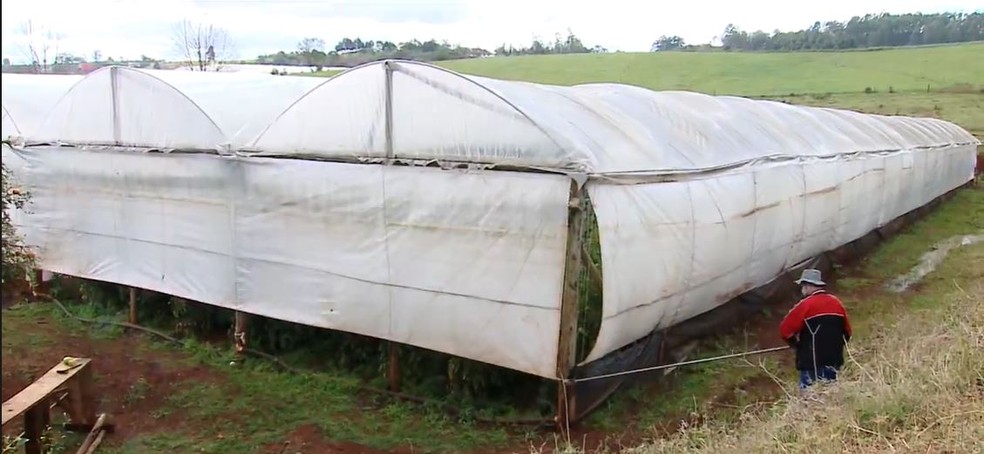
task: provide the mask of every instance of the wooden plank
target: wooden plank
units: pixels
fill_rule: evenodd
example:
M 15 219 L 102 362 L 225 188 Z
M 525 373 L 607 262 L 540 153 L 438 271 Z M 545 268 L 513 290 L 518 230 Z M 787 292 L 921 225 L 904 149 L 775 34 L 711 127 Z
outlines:
M 67 381 L 71 379 L 81 372 L 88 369 L 91 360 L 87 358 L 79 358 L 80 365 L 64 373 L 58 373 L 61 363 L 52 368 L 36 381 L 2 404 L 2 426 L 6 426 L 12 420 L 24 414 L 31 408 L 47 398 L 58 389 L 65 385 Z
M 91 430 L 77 450 L 77 454 L 83 454 L 92 452 L 102 439 L 102 436 L 108 423 L 108 418 L 106 414 L 101 414 L 95 422 Z
M 582 243 L 585 224 L 585 206 L 584 195 L 576 181 L 572 180 L 570 191 L 567 248 L 567 254 L 565 266 L 564 284 L 561 305 L 561 317 L 557 364 L 557 377 L 568 379 L 576 361 L 576 350 L 579 290 L 579 279 L 583 265 L 582 256 L 583 247 Z M 574 387 L 559 382 L 558 386 L 556 423 L 563 429 L 570 426 L 572 416 L 576 414 Z

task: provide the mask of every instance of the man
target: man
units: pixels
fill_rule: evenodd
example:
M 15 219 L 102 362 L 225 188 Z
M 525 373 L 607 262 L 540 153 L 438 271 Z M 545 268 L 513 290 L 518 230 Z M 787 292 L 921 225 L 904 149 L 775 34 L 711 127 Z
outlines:
M 850 340 L 852 332 L 845 307 L 839 299 L 826 291 L 826 285 L 819 270 L 807 268 L 796 282 L 801 288 L 801 292 L 804 298 L 792 308 L 782 321 L 779 328 L 781 337 L 796 350 L 796 366 L 800 374 L 800 386 L 803 390 L 819 380 L 836 380 L 837 372 L 844 363 L 843 349 L 846 342 Z

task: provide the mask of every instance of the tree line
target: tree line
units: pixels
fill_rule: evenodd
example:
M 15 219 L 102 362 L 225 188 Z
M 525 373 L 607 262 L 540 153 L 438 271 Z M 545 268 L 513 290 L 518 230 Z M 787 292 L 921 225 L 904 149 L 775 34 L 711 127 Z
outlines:
M 845 22 L 834 21 L 816 22 L 809 28 L 791 32 L 774 31 L 770 33 L 762 31 L 747 32 L 732 23 L 726 27 L 721 37 L 721 49 L 728 51 L 772 51 L 835 50 L 941 44 L 984 40 L 984 12 L 969 13 L 907 14 L 870 14 L 863 16 L 856 16 Z M 689 46 L 680 36 L 662 36 L 652 44 L 651 51 L 697 50 L 710 46 Z
M 607 52 L 607 50 L 600 46 L 596 46 L 589 48 L 569 29 L 566 38 L 557 33 L 553 42 L 545 41 L 539 38 L 534 38 L 530 45 L 517 47 L 510 45 L 502 45 L 495 49 L 494 54 L 498 56 L 533 55 L 562 54 L 570 54 L 600 52 Z
M 306 38 L 299 42 L 296 50 L 288 52 L 282 51 L 257 57 L 256 63 L 289 66 L 310 66 L 320 70 L 327 66 L 349 67 L 373 61 L 385 59 L 405 59 L 421 61 L 437 61 L 483 57 L 494 55 L 500 56 L 557 54 L 607 52 L 604 48 L 597 46 L 589 49 L 573 32 L 569 31 L 564 38 L 558 33 L 552 43 L 536 37 L 529 46 L 512 46 L 502 45 L 493 52 L 477 47 L 467 47 L 433 39 L 425 41 L 412 40 L 398 44 L 390 41 L 347 37 L 340 40 L 331 48 L 327 48 L 324 40 L 317 38 Z
M 273 54 L 261 55 L 256 58 L 256 63 L 289 66 L 312 66 L 319 70 L 325 67 L 339 66 L 348 67 L 383 59 L 403 59 L 425 61 L 438 61 L 481 57 L 490 55 L 489 51 L 479 48 L 465 47 L 431 39 L 426 41 L 412 40 L 398 44 L 388 41 L 346 37 L 341 40 L 331 49 L 326 49 L 324 40 L 317 38 L 306 38 L 299 42 L 296 50 L 289 52 L 281 51 Z

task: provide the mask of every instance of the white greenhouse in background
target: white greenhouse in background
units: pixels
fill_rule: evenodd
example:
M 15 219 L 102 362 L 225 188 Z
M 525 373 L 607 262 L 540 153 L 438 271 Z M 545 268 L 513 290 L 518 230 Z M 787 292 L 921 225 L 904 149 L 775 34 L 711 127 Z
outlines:
M 657 92 L 613 83 L 560 87 L 465 76 L 419 63 L 379 61 L 329 79 L 106 68 L 84 77 L 3 75 L 5 162 L 33 193 L 33 206 L 16 218 L 29 243 L 40 248 L 42 269 L 147 289 L 263 316 L 387 339 L 551 378 L 569 374 L 571 334 L 562 328 L 562 312 L 573 310 L 565 293 L 565 268 L 579 264 L 569 238 L 579 204 L 588 199 L 597 221 L 603 274 L 603 317 L 597 339 L 585 362 L 600 358 L 653 332 L 707 312 L 745 291 L 766 284 L 796 264 L 850 242 L 972 179 L 978 141 L 959 126 L 940 120 L 882 116 L 683 92 Z

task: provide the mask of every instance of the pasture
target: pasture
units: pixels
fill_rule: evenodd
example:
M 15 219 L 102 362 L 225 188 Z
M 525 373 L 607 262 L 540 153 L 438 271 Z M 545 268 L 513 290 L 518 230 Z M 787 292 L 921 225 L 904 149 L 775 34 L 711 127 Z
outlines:
M 417 452 L 550 452 L 558 450 L 655 452 L 808 449 L 820 446 L 807 430 L 809 416 L 792 410 L 804 403 L 791 394 L 795 380 L 789 354 L 703 365 L 679 370 L 665 380 L 623 391 L 566 438 L 531 426 L 485 424 L 469 411 L 452 417 L 440 407 L 447 402 L 407 403 L 364 391 L 357 375 L 326 366 L 330 352 L 313 348 L 284 359 L 305 369 L 291 374 L 260 358 L 235 363 L 229 340 L 188 338 L 178 345 L 115 327 L 78 322 L 51 304 L 22 304 L 6 307 L 3 317 L 3 395 L 6 399 L 68 353 L 93 356 L 102 409 L 116 416 L 122 428 L 107 440 L 109 453 L 191 452 L 226 453 Z M 883 283 L 915 266 L 923 253 L 951 236 L 984 233 L 984 188 L 977 186 L 963 190 L 933 213 L 885 243 L 859 263 L 840 270 L 835 290 L 847 304 L 859 334 L 852 348 L 856 363 L 845 372 L 845 387 L 825 393 L 836 415 L 822 436 L 844 440 L 843 447 L 873 452 L 917 441 L 922 451 L 948 443 L 954 449 L 969 447 L 984 436 L 980 394 L 973 391 L 984 379 L 970 367 L 942 367 L 951 376 L 940 378 L 926 371 L 948 362 L 925 357 L 946 349 L 964 365 L 984 362 L 980 351 L 964 341 L 981 333 L 984 287 L 984 243 L 954 251 L 927 280 L 901 295 L 887 291 Z M 984 43 L 963 45 L 849 52 L 612 54 L 498 58 L 445 62 L 447 68 L 470 74 L 555 84 L 618 82 L 665 90 L 674 89 L 774 99 L 792 103 L 843 108 L 875 113 L 929 116 L 950 120 L 984 138 L 984 58 Z M 775 323 L 785 310 L 779 308 L 738 331 L 704 341 L 693 356 L 747 350 L 776 337 Z M 126 320 L 126 313 L 105 301 L 106 295 L 90 293 L 66 305 L 76 315 L 93 319 Z M 79 440 L 55 430 L 51 435 L 55 447 L 77 446 Z M 893 350 L 885 344 L 906 346 L 906 351 Z
M 442 66 L 460 72 L 497 78 L 563 85 L 570 85 L 597 82 L 616 82 L 660 90 L 691 90 L 710 94 L 754 96 L 820 93 L 849 93 L 862 92 L 869 87 L 880 92 L 894 91 L 925 91 L 927 87 L 939 89 L 965 83 L 984 85 L 984 62 L 974 56 L 984 54 L 984 42 L 963 45 L 840 52 L 763 53 L 690 53 L 686 52 L 595 54 L 517 57 L 513 59 L 486 58 L 448 62 Z

